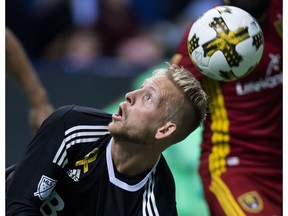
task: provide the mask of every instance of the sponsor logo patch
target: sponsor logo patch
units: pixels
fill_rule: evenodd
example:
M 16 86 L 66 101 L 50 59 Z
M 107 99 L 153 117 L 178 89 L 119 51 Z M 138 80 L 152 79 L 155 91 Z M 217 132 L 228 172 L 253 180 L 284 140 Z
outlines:
M 255 191 L 251 191 L 243 194 L 239 197 L 238 196 L 238 201 L 245 211 L 246 210 L 247 212 L 256 213 L 257 213 L 263 210 L 263 202 L 259 194 Z

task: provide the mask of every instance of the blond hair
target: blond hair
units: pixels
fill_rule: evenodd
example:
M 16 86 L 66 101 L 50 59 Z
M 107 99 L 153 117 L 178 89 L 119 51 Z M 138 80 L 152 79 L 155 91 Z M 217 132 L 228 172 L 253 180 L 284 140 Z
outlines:
M 170 116 L 176 114 L 180 117 L 178 125 L 182 126 L 181 130 L 183 131 L 181 136 L 180 136 L 178 141 L 181 140 L 187 136 L 193 131 L 200 126 L 201 123 L 205 120 L 206 116 L 207 106 L 207 102 L 208 98 L 199 81 L 193 76 L 191 72 L 184 68 L 174 64 L 169 64 L 167 69 L 156 69 L 153 73 L 154 76 L 160 75 L 164 75 L 176 85 L 181 91 L 185 96 L 183 97 L 188 100 L 190 105 L 189 108 L 185 107 L 183 103 L 176 103 L 178 102 L 171 103 L 171 106 L 167 108 L 171 114 Z

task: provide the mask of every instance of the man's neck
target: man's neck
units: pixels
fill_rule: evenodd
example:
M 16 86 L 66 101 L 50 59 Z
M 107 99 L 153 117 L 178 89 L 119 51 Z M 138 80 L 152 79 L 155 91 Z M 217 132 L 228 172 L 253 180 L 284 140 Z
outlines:
M 152 168 L 158 160 L 160 153 L 155 151 L 155 149 L 150 145 L 139 145 L 126 142 L 117 142 L 113 139 L 112 138 L 111 154 L 113 162 L 118 172 L 129 176 L 134 176 L 142 173 Z

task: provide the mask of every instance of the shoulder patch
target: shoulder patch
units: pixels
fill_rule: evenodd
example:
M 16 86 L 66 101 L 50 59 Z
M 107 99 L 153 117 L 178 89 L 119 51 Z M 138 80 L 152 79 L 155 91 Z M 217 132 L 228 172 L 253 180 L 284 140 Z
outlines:
M 57 181 L 51 178 L 44 175 L 43 174 L 38 184 L 37 188 L 37 192 L 34 193 L 34 196 L 38 196 L 40 199 L 41 200 L 45 200 L 50 194 L 53 190 L 56 185 Z

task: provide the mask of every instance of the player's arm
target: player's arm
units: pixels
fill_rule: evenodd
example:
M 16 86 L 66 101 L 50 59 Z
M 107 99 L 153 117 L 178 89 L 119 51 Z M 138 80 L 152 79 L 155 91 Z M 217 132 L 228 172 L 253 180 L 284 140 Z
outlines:
M 43 203 L 48 197 L 58 183 L 61 183 L 61 177 L 65 172 L 64 168 L 53 163 L 53 159 L 60 148 L 62 143 L 64 142 L 66 127 L 70 127 L 69 123 L 67 124 L 69 118 L 71 107 L 69 106 L 57 110 L 45 120 L 36 135 L 30 143 L 22 161 L 17 166 L 13 174 L 12 180 L 6 185 L 6 215 L 28 216 L 37 215 L 41 215 L 40 208 Z
M 9 28 L 6 28 L 6 72 L 12 75 L 15 79 L 20 85 L 28 99 L 30 107 L 29 118 L 30 125 L 32 129 L 32 132 L 34 132 L 39 128 L 41 124 L 46 118 L 53 110 L 53 108 L 49 101 L 46 91 L 39 79 L 35 70 L 28 58 L 23 47 L 17 38 Z

